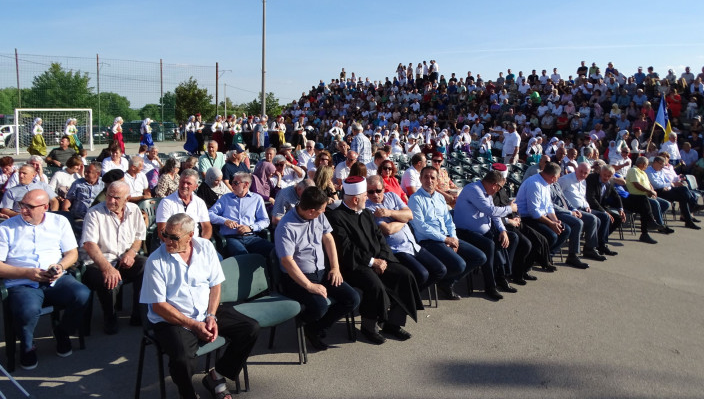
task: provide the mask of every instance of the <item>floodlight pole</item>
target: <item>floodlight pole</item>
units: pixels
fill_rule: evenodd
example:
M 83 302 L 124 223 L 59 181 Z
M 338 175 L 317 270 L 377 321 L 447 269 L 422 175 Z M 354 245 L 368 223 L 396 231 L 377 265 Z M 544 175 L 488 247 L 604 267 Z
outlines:
M 266 44 L 266 0 L 262 0 L 263 5 L 262 34 L 262 78 L 261 101 L 261 116 L 264 116 L 266 113 L 266 82 L 265 77 L 266 71 L 265 67 L 266 63 L 266 50 L 265 52 Z

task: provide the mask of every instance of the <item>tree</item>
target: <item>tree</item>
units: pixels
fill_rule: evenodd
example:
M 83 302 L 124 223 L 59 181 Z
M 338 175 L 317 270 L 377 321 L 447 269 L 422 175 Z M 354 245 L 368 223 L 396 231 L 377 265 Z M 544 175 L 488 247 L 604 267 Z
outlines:
M 161 106 L 158 104 L 146 104 L 139 112 L 140 119 L 145 120 L 143 119 L 149 118 L 153 120 L 157 121 L 161 120 Z
M 268 116 L 273 117 L 280 115 L 283 109 L 279 102 L 278 98 L 275 97 L 273 92 L 269 92 L 266 96 L 266 112 Z M 261 92 L 258 97 L 245 105 L 245 111 L 249 115 L 259 115 L 261 112 L 261 101 L 259 100 L 261 97 Z
M 26 100 L 23 98 L 23 107 L 48 108 L 87 108 L 92 106 L 94 96 L 92 92 L 93 88 L 88 86 L 90 79 L 86 73 L 66 71 L 62 68 L 60 63 L 52 63 L 48 70 L 34 78 L 32 87 Z
M 13 87 L 8 87 L 0 90 L 0 114 L 14 114 L 14 109 L 18 107 L 18 100 L 17 89 Z M 26 99 L 27 94 L 28 96 L 29 89 L 22 89 L 22 96 L 23 100 Z
M 187 81 L 183 82 L 178 85 L 175 90 L 175 116 L 178 121 L 186 121 L 189 116 L 200 112 L 203 120 L 206 121 L 214 119 L 214 105 L 212 104 L 213 96 L 207 93 L 207 89 L 202 89 L 198 87 L 197 80 L 192 77 Z
M 122 117 L 124 121 L 130 121 L 138 118 L 138 113 L 134 110 L 130 108 L 130 102 L 127 98 L 116 93 L 108 92 L 103 92 L 99 94 L 100 100 L 100 120 L 98 120 L 98 96 L 95 96 L 95 99 L 93 103 L 94 119 L 99 126 L 112 126 L 115 117 L 119 116 Z
M 176 113 L 176 97 L 174 93 L 168 92 L 160 99 L 160 103 L 163 108 L 164 121 L 175 122 L 177 121 L 175 111 Z

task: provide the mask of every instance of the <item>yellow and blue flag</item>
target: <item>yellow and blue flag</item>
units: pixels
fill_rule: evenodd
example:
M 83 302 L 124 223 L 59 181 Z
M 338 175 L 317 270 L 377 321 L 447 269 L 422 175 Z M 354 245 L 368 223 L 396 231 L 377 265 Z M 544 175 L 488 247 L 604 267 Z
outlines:
M 665 132 L 663 142 L 667 142 L 669 140 L 669 136 L 672 131 L 670 122 L 668 116 L 665 98 L 664 94 L 661 98 L 660 104 L 655 119 L 654 123 L 660 127 Z

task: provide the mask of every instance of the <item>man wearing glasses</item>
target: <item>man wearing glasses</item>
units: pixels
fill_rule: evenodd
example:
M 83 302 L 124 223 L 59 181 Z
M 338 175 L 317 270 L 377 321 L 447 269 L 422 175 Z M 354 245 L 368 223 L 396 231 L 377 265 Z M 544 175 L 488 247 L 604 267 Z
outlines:
M 275 172 L 269 179 L 271 187 L 275 187 L 276 192 L 287 187 L 295 185 L 298 182 L 305 177 L 305 172 L 300 167 L 289 162 L 284 155 L 279 154 L 274 157 L 272 162 L 275 167 Z
M 270 222 L 265 206 L 263 198 L 259 195 L 249 191 L 252 177 L 249 173 L 239 172 L 234 175 L 231 184 L 234 192 L 223 195 L 208 212 L 210 220 L 213 224 L 220 225 L 220 233 L 226 238 L 228 256 L 234 256 L 249 253 L 258 253 L 267 258 L 274 246 L 271 242 L 262 238 L 256 234 L 267 228 Z
M 82 259 L 88 267 L 84 276 L 84 283 L 97 293 L 104 313 L 104 330 L 108 335 L 117 334 L 119 326 L 114 304 L 123 283 L 133 283 L 133 303 L 130 325 L 140 325 L 140 318 L 138 308 L 144 265 L 147 258 L 138 254 L 143 241 L 146 237 L 146 227 L 139 206 L 129 201 L 130 188 L 128 184 L 122 181 L 115 181 L 107 188 L 106 201 L 89 209 L 84 220 L 81 242 L 85 252 Z
M 182 398 L 197 398 L 192 382 L 192 376 L 197 365 L 196 353 L 200 346 L 212 342 L 220 335 L 230 340 L 223 354 L 216 360 L 214 368 L 210 369 L 202 381 L 213 397 L 229 398 L 225 377 L 234 380 L 242 369 L 258 337 L 260 327 L 256 321 L 238 312 L 231 306 L 219 306 L 221 285 L 225 278 L 215 249 L 208 239 L 195 237 L 195 221 L 186 213 L 177 213 L 169 218 L 160 234 L 164 239 L 164 244 L 151 254 L 146 263 L 140 301 L 148 305 L 148 321 L 153 323 L 155 336 L 169 357 L 169 368 L 171 376 Z
M 69 221 L 63 216 L 46 212 L 49 208 L 49 196 L 44 190 L 36 189 L 26 193 L 18 203 L 20 214 L 4 222 L 0 227 L 0 278 L 5 279 L 8 295 L 9 306 L 20 341 L 20 366 L 28 370 L 34 369 L 38 363 L 33 339 L 35 327 L 40 316 L 42 305 L 61 306 L 64 310 L 61 321 L 54 329 L 54 334 L 57 341 L 57 356 L 64 357 L 71 355 L 72 350 L 69 336 L 82 321 L 90 295 L 90 290 L 63 271 L 73 266 L 77 259 L 77 244 Z
M 423 309 L 416 281 L 412 273 L 400 263 L 388 245 L 371 212 L 365 210 L 367 195 L 367 187 L 366 180 L 358 175 L 345 179 L 343 186 L 345 195 L 342 204 L 327 215 L 333 230 L 341 272 L 346 282 L 364 292 L 358 309 L 362 319 L 361 332 L 374 344 L 382 344 L 387 340 L 379 331 L 379 322 L 384 326 L 381 332 L 392 336 L 399 340 L 408 340 L 412 335 L 402 328 L 408 316 L 417 321 L 417 310 Z

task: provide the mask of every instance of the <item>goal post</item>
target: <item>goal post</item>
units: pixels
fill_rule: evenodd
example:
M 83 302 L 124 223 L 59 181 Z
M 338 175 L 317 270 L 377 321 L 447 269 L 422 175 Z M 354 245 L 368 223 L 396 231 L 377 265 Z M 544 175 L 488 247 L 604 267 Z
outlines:
M 36 118 L 41 118 L 44 138 L 48 148 L 58 146 L 60 139 L 64 134 L 66 122 L 70 118 L 76 118 L 77 135 L 85 149 L 90 151 L 94 150 L 94 143 L 92 121 L 93 110 L 89 108 L 76 109 L 66 108 L 16 108 L 15 113 L 14 132 L 8 137 L 3 137 L 0 145 L 4 145 L 6 149 L 14 150 L 15 155 L 26 152 L 33 139 L 33 123 Z

